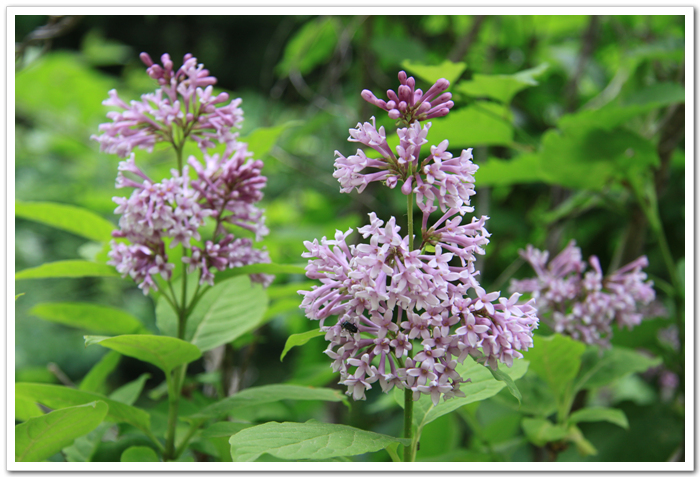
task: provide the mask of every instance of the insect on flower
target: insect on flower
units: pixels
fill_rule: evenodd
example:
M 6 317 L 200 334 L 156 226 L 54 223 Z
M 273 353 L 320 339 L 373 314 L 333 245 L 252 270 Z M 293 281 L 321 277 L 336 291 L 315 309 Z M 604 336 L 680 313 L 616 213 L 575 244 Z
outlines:
M 341 324 L 341 327 L 351 333 L 357 333 L 358 329 L 356 325 L 347 321 L 343 321 Z

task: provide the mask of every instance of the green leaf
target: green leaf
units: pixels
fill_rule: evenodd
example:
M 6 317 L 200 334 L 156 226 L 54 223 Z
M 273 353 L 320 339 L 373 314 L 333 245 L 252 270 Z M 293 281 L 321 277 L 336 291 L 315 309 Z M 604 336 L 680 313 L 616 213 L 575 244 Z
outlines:
M 169 303 L 163 296 L 159 296 L 156 303 L 156 324 L 161 334 L 174 337 L 178 336 L 178 317 Z M 199 279 L 198 274 L 187 274 L 187 303 L 191 303 L 195 293 Z M 172 280 L 172 288 L 175 293 L 175 298 L 177 303 L 182 303 L 182 278 Z
M 252 424 L 248 423 L 225 421 L 221 421 L 213 424 L 202 431 L 201 436 L 203 438 L 229 437 L 247 428 L 252 427 Z
M 255 158 L 262 159 L 275 144 L 281 135 L 288 129 L 295 126 L 301 125 L 302 121 L 289 121 L 281 125 L 265 128 L 258 128 L 254 130 L 246 136 L 239 140 L 248 144 L 248 150 L 254 153 Z
M 578 427 L 574 425 L 570 425 L 568 433 L 566 439 L 574 443 L 580 455 L 584 457 L 598 454 L 596 448 L 586 439 L 584 437 L 582 433 Z
M 609 384 L 631 373 L 643 372 L 652 367 L 661 364 L 661 358 L 652 358 L 630 349 L 614 346 L 600 354 L 598 348 L 590 348 L 582 357 L 582 363 L 581 370 L 576 380 L 575 390 L 595 388 Z
M 259 263 L 256 264 L 228 269 L 222 271 L 216 272 L 215 280 L 217 284 L 225 280 L 242 275 L 259 274 L 270 274 L 274 275 L 287 274 L 305 274 L 305 265 L 280 264 L 270 263 Z
M 560 425 L 556 425 L 547 419 L 537 418 L 523 418 L 521 425 L 526 436 L 529 441 L 538 446 L 543 446 L 549 442 L 558 441 L 566 438 L 568 433 L 567 429 Z
M 195 346 L 185 341 L 172 337 L 152 335 L 123 335 L 114 337 L 94 336 L 85 336 L 86 346 L 97 344 L 114 350 L 122 354 L 153 364 L 168 373 L 173 369 L 183 364 L 191 362 L 201 357 L 201 351 Z
M 71 407 L 55 411 L 39 417 L 34 417 L 23 423 L 15 426 L 15 462 L 32 462 L 43 461 L 73 442 L 77 437 L 87 434 L 98 426 L 104 419 L 108 411 L 108 405 L 101 401 L 95 401 L 83 405 Z
M 568 337 L 559 334 L 555 334 L 545 338 L 534 336 L 534 346 L 525 353 L 525 357 L 530 363 L 530 370 L 534 372 L 544 380 L 555 395 L 560 399 L 569 391 L 572 383 L 581 365 L 581 356 L 585 349 L 585 345 Z
M 470 403 L 487 399 L 495 395 L 507 385 L 503 382 L 495 380 L 489 369 L 470 358 L 465 359 L 464 364 L 458 365 L 456 369 L 464 379 L 471 379 L 471 381 L 461 385 L 460 389 L 466 397 L 457 397 L 444 401 L 439 402 L 437 406 L 433 405 L 429 395 L 421 395 L 419 400 L 414 402 L 414 428 L 418 433 L 422 427 L 430 422 L 463 406 Z M 528 368 L 528 362 L 523 360 L 515 360 L 512 367 L 504 369 L 504 373 L 512 379 L 518 379 L 524 375 Z M 395 389 L 394 398 L 400 406 L 404 408 L 404 390 Z
M 536 67 L 529 69 L 510 75 L 490 75 L 474 74 L 472 80 L 468 81 L 462 81 L 455 86 L 455 91 L 474 97 L 487 97 L 502 102 L 500 103 L 509 104 L 514 96 L 520 91 L 529 87 L 539 85 L 535 78 L 537 78 L 548 68 L 548 64 L 544 63 Z
M 99 242 L 109 242 L 112 238 L 111 232 L 116 228 L 114 224 L 87 209 L 70 205 L 48 202 L 26 202 L 15 200 L 15 216 L 38 222 Z
M 157 455 L 155 451 L 151 448 L 146 446 L 132 446 L 127 449 L 122 453 L 120 461 L 123 462 L 161 462 Z
M 98 363 L 97 362 L 80 383 L 79 388 L 80 390 L 92 392 L 101 392 L 104 390 L 107 377 L 114 371 L 118 365 L 122 355 L 114 351 L 110 351 L 104 355 Z
M 406 445 L 410 445 L 410 440 L 375 433 L 344 425 L 315 422 L 298 423 L 288 422 L 281 423 L 269 422 L 264 424 L 243 430 L 230 438 L 231 454 L 234 461 L 243 462 L 253 461 L 265 453 L 281 459 L 292 460 L 306 459 L 315 461 L 337 457 L 350 456 L 379 451 L 396 442 Z
M 44 415 L 44 412 L 37 405 L 35 400 L 19 394 L 15 394 L 15 419 L 19 421 L 26 421 L 31 418 Z
M 145 328 L 141 322 L 132 315 L 122 310 L 106 306 L 86 303 L 76 303 L 64 302 L 62 303 L 44 303 L 34 306 L 29 313 L 48 321 L 59 323 L 94 333 L 117 334 L 129 334 L 146 332 Z
M 292 71 L 298 70 L 300 74 L 304 75 L 310 72 L 318 65 L 326 63 L 334 52 L 337 40 L 337 32 L 341 29 L 337 19 L 333 17 L 325 17 L 306 22 L 295 34 L 293 38 L 287 42 L 281 61 L 276 67 L 277 74 L 281 76 L 288 76 Z
M 513 140 L 512 114 L 507 107 L 496 103 L 484 101 L 476 101 L 468 106 L 452 112 L 444 118 L 438 118 L 432 121 L 430 132 L 430 138 L 448 138 L 450 149 L 457 149 L 487 145 L 510 145 Z
M 15 295 L 15 301 L 21 296 L 25 295 L 25 293 L 22 293 Z
M 494 370 L 490 366 L 486 369 L 488 369 L 496 380 L 505 382 L 506 386 L 509 391 L 518 401 L 520 403 L 522 399 L 522 396 L 518 388 L 515 384 L 511 376 L 499 369 Z
M 88 403 L 97 400 L 102 401 L 110 407 L 105 420 L 112 422 L 125 422 L 146 432 L 150 432 L 150 415 L 143 410 L 106 398 L 99 394 L 91 392 L 78 390 L 64 386 L 58 385 L 31 383 L 15 383 L 15 394 L 23 396 L 27 399 L 31 399 L 51 409 L 56 410 Z
M 431 85 L 441 78 L 447 79 L 452 84 L 458 79 L 466 69 L 467 65 L 463 62 L 459 62 L 455 63 L 451 61 L 447 60 L 438 65 L 427 65 L 409 60 L 404 60 L 401 64 L 401 66 L 417 77 Z
M 334 402 L 346 401 L 345 396 L 338 390 L 326 388 L 316 388 L 304 386 L 285 384 L 275 384 L 249 388 L 200 410 L 189 418 L 195 419 L 222 416 L 238 408 L 285 400 L 314 400 Z
M 208 291 L 195 307 L 188 319 L 185 336 L 187 340 L 193 343 L 203 352 L 232 341 L 259 326 L 267 308 L 267 297 L 261 286 L 252 284 L 247 276 L 240 276 L 223 282 L 216 285 Z
M 109 422 L 102 422 L 93 430 L 87 434 L 77 438 L 72 445 L 65 447 L 62 451 L 68 462 L 90 462 L 102 440 L 102 438 L 107 430 L 115 425 Z
M 91 262 L 80 260 L 62 260 L 43 264 L 39 266 L 22 270 L 15 274 L 15 280 L 53 278 L 68 278 L 91 277 L 118 277 L 119 275 L 113 267 L 105 264 Z
M 314 329 L 303 333 L 294 334 L 290 335 L 285 344 L 284 348 L 280 357 L 281 362 L 285 356 L 288 352 L 292 348 L 296 346 L 301 346 L 305 344 L 311 340 L 315 338 L 320 337 L 325 335 L 325 333 L 318 329 Z
M 508 160 L 495 158 L 490 158 L 483 163 L 479 163 L 479 168 L 476 174 L 477 183 L 481 186 L 493 186 L 542 182 L 550 182 L 551 179 L 545 170 L 541 156 L 537 154 L 533 153 L 531 154 L 522 154 L 513 158 Z
M 144 373 L 135 380 L 128 383 L 120 387 L 110 394 L 110 399 L 130 405 L 134 404 L 140 395 L 144 387 L 145 383 L 151 376 L 149 373 Z
M 607 421 L 626 429 L 630 428 L 626 416 L 622 410 L 613 408 L 597 407 L 590 407 L 578 410 L 571 414 L 568 419 L 571 423 L 586 422 L 590 422 Z

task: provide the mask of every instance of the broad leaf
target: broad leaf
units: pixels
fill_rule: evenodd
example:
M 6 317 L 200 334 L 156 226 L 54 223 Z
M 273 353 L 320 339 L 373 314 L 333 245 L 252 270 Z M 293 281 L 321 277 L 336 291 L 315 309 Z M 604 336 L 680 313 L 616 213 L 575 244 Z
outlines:
M 545 338 L 534 336 L 534 346 L 525 353 L 525 357 L 530 363 L 530 369 L 544 380 L 559 399 L 568 391 L 581 365 L 581 356 L 585 349 L 585 345 L 568 337 L 559 334 L 555 334 Z
M 151 448 L 146 446 L 132 446 L 127 449 L 122 453 L 120 461 L 123 462 L 161 462 L 157 455 L 155 451 Z
M 43 303 L 35 306 L 28 312 L 47 321 L 59 323 L 95 333 L 114 334 L 126 334 L 147 332 L 141 322 L 132 315 L 119 309 L 106 306 L 87 303 Z
M 281 362 L 285 356 L 288 352 L 292 348 L 296 346 L 301 346 L 305 344 L 311 340 L 315 338 L 320 337 L 325 335 L 325 333 L 318 329 L 314 329 L 303 333 L 294 334 L 290 335 L 285 344 L 284 348 L 280 357 Z
M 77 438 L 72 445 L 61 450 L 68 462 L 91 462 L 95 452 L 100 444 L 105 433 L 109 428 L 115 425 L 109 422 L 102 422 L 93 430 L 87 434 Z
M 201 436 L 203 438 L 229 437 L 247 428 L 252 427 L 252 424 L 248 423 L 225 421 L 221 421 L 213 424 L 202 431 Z
M 510 75 L 490 75 L 474 74 L 472 80 L 468 81 L 462 81 L 455 86 L 455 91 L 474 97 L 486 97 L 494 99 L 508 105 L 514 96 L 520 91 L 529 87 L 537 86 L 538 82 L 534 79 L 541 75 L 549 66 L 545 63 L 536 67 Z
M 461 77 L 462 73 L 466 70 L 467 65 L 463 62 L 459 62 L 455 63 L 447 60 L 438 65 L 427 65 L 409 60 L 404 60 L 401 65 L 412 74 L 431 85 L 441 78 L 447 79 L 452 84 Z
M 660 357 L 652 358 L 627 348 L 616 346 L 607 350 L 600 356 L 598 348 L 590 348 L 582 357 L 582 363 L 581 370 L 576 380 L 575 389 L 590 389 L 609 384 L 631 373 L 643 372 L 651 367 L 660 365 L 662 361 Z
M 15 216 L 35 221 L 64 230 L 97 242 L 107 242 L 111 240 L 111 233 L 115 229 L 115 225 L 91 211 L 87 209 L 64 204 L 45 202 L 26 202 L 15 200 Z
M 188 319 L 185 338 L 198 347 L 202 352 L 207 351 L 229 342 L 256 328 L 263 318 L 267 304 L 267 297 L 261 286 L 251 284 L 248 276 L 242 276 L 225 281 L 215 286 L 207 292 L 195 307 Z
M 161 369 L 166 373 L 179 366 L 196 360 L 201 357 L 201 352 L 197 347 L 185 341 L 170 337 L 153 335 L 123 335 L 114 337 L 94 336 L 85 336 L 86 346 L 97 344 L 114 350 L 122 354 L 153 364 Z
M 287 43 L 281 60 L 276 67 L 277 75 L 286 76 L 295 70 L 304 76 L 317 66 L 326 63 L 333 53 L 337 42 L 338 34 L 341 29 L 337 19 L 333 17 L 320 17 L 314 20 L 306 22 Z
M 303 265 L 264 263 L 256 264 L 232 268 L 217 272 L 216 271 L 215 280 L 217 284 L 234 277 L 253 274 L 269 274 L 273 275 L 290 274 L 305 274 L 305 266 Z
M 508 108 L 496 103 L 484 101 L 476 101 L 468 106 L 452 112 L 445 117 L 433 120 L 429 135 L 430 138 L 440 138 L 428 144 L 438 144 L 443 138 L 448 139 L 450 149 L 457 149 L 488 145 L 510 145 L 513 140 L 512 114 Z
M 77 437 L 87 434 L 98 426 L 108 413 L 108 406 L 102 400 L 81 405 L 58 410 L 42 416 L 32 418 L 21 424 L 15 426 L 15 462 L 30 462 L 43 461 L 73 442 Z
M 39 407 L 34 399 L 15 393 L 15 419 L 19 421 L 26 421 L 31 418 L 44 415 L 44 413 Z
M 109 265 L 81 260 L 65 260 L 47 263 L 35 267 L 22 270 L 15 274 L 15 280 L 53 278 L 69 278 L 92 277 L 118 277 L 119 275 L 113 267 Z
M 130 405 L 134 404 L 140 395 L 144 387 L 145 383 L 151 376 L 149 373 L 144 373 L 135 380 L 128 383 L 122 386 L 110 394 L 110 399 Z
M 248 144 L 248 151 L 253 151 L 256 159 L 262 159 L 274 145 L 283 132 L 292 127 L 303 124 L 301 121 L 290 121 L 278 126 L 263 128 L 258 128 L 254 130 L 247 136 L 240 138 L 240 141 Z
M 298 423 L 288 422 L 281 423 L 269 422 L 261 425 L 242 430 L 230 438 L 231 454 L 234 461 L 243 462 L 253 461 L 265 453 L 281 459 L 292 460 L 311 460 L 315 461 L 337 457 L 350 456 L 379 451 L 396 442 L 409 446 L 410 440 L 370 432 L 344 425 L 315 422 Z
M 529 441 L 538 446 L 543 446 L 549 442 L 561 440 L 567 437 L 568 432 L 566 428 L 560 425 L 557 425 L 546 419 L 538 418 L 524 418 L 521 424 L 524 432 Z
M 591 422 L 606 421 L 617 425 L 625 429 L 629 428 L 628 420 L 624 412 L 619 409 L 599 407 L 591 407 L 578 410 L 571 414 L 568 419 L 571 423 L 586 422 Z
M 105 420 L 112 422 L 125 422 L 146 432 L 150 430 L 150 416 L 143 410 L 107 398 L 96 393 L 78 390 L 59 385 L 31 383 L 15 383 L 15 394 L 24 396 L 27 400 L 31 399 L 53 410 L 57 410 L 89 403 L 97 400 L 102 401 L 110 407 Z
M 200 410 L 190 418 L 220 417 L 235 409 L 260 404 L 288 400 L 314 400 L 336 402 L 347 400 L 338 390 L 323 388 L 315 388 L 304 386 L 285 384 L 274 384 L 249 388 Z
M 496 380 L 503 381 L 506 385 L 509 391 L 518 401 L 520 403 L 522 399 L 522 396 L 518 388 L 515 384 L 511 376 L 499 369 L 494 370 L 490 366 L 486 369 L 488 369 Z
M 460 386 L 460 390 L 464 393 L 466 397 L 456 397 L 446 400 L 441 400 L 435 407 L 429 395 L 421 395 L 419 400 L 414 402 L 414 427 L 418 432 L 425 425 L 441 416 L 449 413 L 467 404 L 487 399 L 497 394 L 506 386 L 504 382 L 496 380 L 487 368 L 469 357 L 460 365 L 456 368 L 463 379 L 471 379 L 471 381 Z M 511 368 L 506 368 L 502 371 L 512 379 L 518 379 L 524 375 L 528 368 L 528 362 L 523 360 L 515 360 Z M 404 391 L 394 388 L 394 398 L 403 409 L 404 406 Z
M 161 296 L 157 299 L 156 308 L 156 324 L 161 334 L 174 337 L 178 336 L 178 318 L 174 310 L 165 298 Z M 187 303 L 191 303 L 197 288 L 198 274 L 187 274 Z M 182 300 L 182 278 L 173 279 L 172 286 L 175 293 L 176 302 L 180 304 Z
M 101 392 L 104 390 L 107 377 L 115 370 L 122 356 L 115 351 L 110 351 L 104 355 L 98 363 L 97 362 L 80 383 L 78 388 L 84 391 L 97 392 Z

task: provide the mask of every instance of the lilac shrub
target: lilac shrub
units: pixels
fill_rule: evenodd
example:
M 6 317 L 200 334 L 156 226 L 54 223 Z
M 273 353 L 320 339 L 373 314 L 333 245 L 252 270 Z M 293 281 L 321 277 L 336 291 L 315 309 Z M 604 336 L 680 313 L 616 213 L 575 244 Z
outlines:
M 510 292 L 531 293 L 542 315 L 549 314 L 553 330 L 588 344 L 608 346 L 612 335 L 612 325 L 632 327 L 639 324 L 643 317 L 640 307 L 653 301 L 655 297 L 652 281 L 646 281 L 647 275 L 641 270 L 648 265 L 647 256 L 642 256 L 604 278 L 599 259 L 592 255 L 588 261 L 591 268 L 586 272 L 587 264 L 582 259 L 581 251 L 572 240 L 563 251 L 549 262 L 549 252 L 537 250 L 530 245 L 520 254 L 535 270 L 537 277 L 523 280 L 511 280 Z
M 465 214 L 474 212 L 469 200 L 474 194 L 474 174 L 479 167 L 472 163 L 472 149 L 464 150 L 455 158 L 448 150 L 449 144 L 446 139 L 431 147 L 421 160 L 431 123 L 421 121 L 447 115 L 453 104 L 446 79 L 438 80 L 425 94 L 415 87 L 415 80 L 401 71 L 398 93 L 388 92 L 389 102 L 381 100 L 368 90 L 362 92 L 362 98 L 389 112 L 389 118 L 397 119 L 399 144 L 394 150 L 389 145 L 384 127 L 376 128 L 375 117 L 351 130 L 349 140 L 377 151 L 369 156 L 361 149 L 347 158 L 336 150 L 335 173 L 343 192 L 363 191 L 370 182 L 379 181 L 393 189 L 398 186 L 407 197 L 409 230 L 403 235 L 394 216 L 385 221 L 369 213 L 369 224 L 356 230 L 368 242 L 355 245 L 347 241 L 353 230 L 337 231 L 334 238 L 305 242 L 306 275 L 321 282 L 310 291 L 299 291 L 304 297 L 301 306 L 309 319 L 318 320 L 330 344 L 325 352 L 333 361 L 332 367 L 355 400 L 365 399 L 365 392 L 377 381 L 385 393 L 395 387 L 412 390 L 414 400 L 427 393 L 436 405 L 441 396 L 445 399 L 464 395 L 459 386 L 466 382 L 454 368 L 469 356 L 495 370 L 499 361 L 509 366 L 532 345 L 532 332 L 539 325 L 533 300 L 519 305 L 519 292 L 506 299 L 497 292 L 487 293 L 480 285 L 474 264 L 477 255 L 483 255 L 490 236 L 485 227 L 486 217 L 466 219 Z M 412 214 L 414 199 L 422 214 L 420 236 L 413 237 Z
M 266 179 L 261 172 L 263 162 L 251 159 L 252 154 L 233 129 L 239 128 L 244 118 L 239 99 L 229 100 L 228 93 L 212 94 L 216 79 L 190 54 L 185 55 L 182 66 L 176 71 L 168 54 L 162 55 L 162 66 L 154 63 L 145 52 L 140 57 L 148 68 L 147 72 L 160 86 L 155 92 L 142 95 L 140 101 L 124 102 L 113 89 L 103 104 L 121 109 L 107 114 L 113 122 L 100 125 L 101 135 L 91 137 L 100 143 L 101 150 L 128 158 L 120 163 L 116 188 L 134 188 L 130 198 L 114 197 L 118 206 L 114 212 L 120 215 L 119 229 L 112 234 L 127 241 L 111 241 L 110 263 L 124 276 L 130 276 L 146 294 L 152 289 L 157 290 L 156 275 L 170 281 L 175 264 L 169 262 L 167 250 L 181 244 L 185 250 L 182 259 L 188 273 L 199 272 L 200 284 L 214 285 L 213 269 L 218 270 L 271 261 L 266 251 L 253 248 L 253 242 L 261 240 L 268 232 L 265 226 L 263 212 L 256 204 L 262 199 Z M 177 154 L 178 168 L 172 170 L 172 176 L 157 182 L 148 177 L 135 163 L 134 149 L 144 149 L 150 153 L 157 141 L 172 144 Z M 203 155 L 203 162 L 191 155 L 184 166 L 182 152 L 186 140 L 195 141 Z M 254 239 L 235 236 L 224 227 L 226 222 L 254 233 Z M 211 239 L 203 241 L 200 230 L 209 216 L 216 224 Z M 260 274 L 251 276 L 251 280 L 268 285 L 274 277 Z M 224 144 L 223 153 L 212 153 L 217 144 Z M 190 178 L 190 166 L 196 177 Z

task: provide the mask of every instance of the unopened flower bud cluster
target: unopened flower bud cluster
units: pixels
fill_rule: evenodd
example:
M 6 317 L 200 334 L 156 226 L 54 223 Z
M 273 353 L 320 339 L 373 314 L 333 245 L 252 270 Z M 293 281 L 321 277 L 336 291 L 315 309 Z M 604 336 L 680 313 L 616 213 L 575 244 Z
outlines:
M 146 295 L 150 289 L 158 289 L 154 276 L 160 274 L 164 280 L 170 280 L 175 265 L 169 262 L 166 243 L 172 248 L 181 243 L 188 251 L 181 258 L 190 273 L 200 271 L 200 284 L 214 285 L 213 268 L 219 270 L 270 261 L 266 251 L 253 248 L 253 240 L 234 236 L 223 225 L 227 223 L 252 231 L 256 242 L 267 234 L 263 213 L 256 205 L 262 198 L 266 179 L 261 173 L 262 161 L 252 160 L 246 144 L 238 141 L 238 133 L 231 129 L 240 128 L 243 117 L 239 99 L 230 100 L 227 92 L 213 96 L 213 86 L 217 80 L 190 54 L 185 55 L 182 66 L 176 70 L 168 54 L 161 55 L 162 65 L 155 64 L 145 52 L 140 57 L 148 68 L 147 72 L 160 86 L 155 92 L 143 95 L 140 101 L 124 102 L 113 89 L 103 104 L 117 107 L 122 110 L 107 113 L 112 122 L 100 125 L 101 135 L 92 137 L 100 143 L 101 150 L 128 158 L 120 163 L 116 188 L 129 187 L 135 189 L 129 198 L 115 197 L 120 229 L 113 233 L 115 238 L 125 238 L 129 243 L 112 241 L 109 263 L 115 266 L 119 272 L 134 279 Z M 190 179 L 188 166 L 172 170 L 172 176 L 156 183 L 135 165 L 133 150 L 139 148 L 151 152 L 156 142 L 167 142 L 180 152 L 187 140 L 195 141 L 203 154 L 204 163 L 192 155 L 187 162 L 196 174 L 196 179 Z M 204 241 L 199 231 L 208 216 L 217 222 L 212 239 Z M 273 277 L 266 275 L 251 275 L 252 280 L 268 285 Z M 210 149 L 216 147 L 217 143 L 226 145 L 223 153 L 212 154 Z
M 364 99 L 388 111 L 390 117 L 407 126 L 397 130 L 399 144 L 394 150 L 388 145 L 384 127 L 377 129 L 374 118 L 350 130 L 350 140 L 377 151 L 369 157 L 362 148 L 349 158 L 336 151 L 335 176 L 340 182 L 342 192 L 363 191 L 370 182 L 380 181 L 392 189 L 398 186 L 403 194 L 415 198 L 422 215 L 420 236 L 415 237 L 413 249 L 408 231 L 402 234 L 394 216 L 385 221 L 370 213 L 370 224 L 356 230 L 369 243 L 349 244 L 347 239 L 354 230 L 337 231 L 334 238 L 306 242 L 307 276 L 322 283 L 309 291 L 300 291 L 304 296 L 302 307 L 309 319 L 318 320 L 330 344 L 326 352 L 354 400 L 365 399 L 365 391 L 378 381 L 384 393 L 395 387 L 412 389 L 414 400 L 427 393 L 436 405 L 442 395 L 444 399 L 465 395 L 459 388 L 465 381 L 455 368 L 469 356 L 495 369 L 499 361 L 509 366 L 532 345 L 532 333 L 538 324 L 534 301 L 518 304 L 518 292 L 507 298 L 496 292 L 487 293 L 480 285 L 474 263 L 490 239 L 484 224 L 489 217 L 466 219 L 465 214 L 474 211 L 469 199 L 474 195 L 474 174 L 479 167 L 472 163 L 472 149 L 464 150 L 455 158 L 448 150 L 448 140 L 429 146 L 427 136 L 432 123 L 419 124 L 423 120 L 446 115 L 453 105 L 446 80 L 440 79 L 424 94 L 415 88 L 415 80 L 401 71 L 399 93 L 388 91 L 389 101 L 379 100 L 367 89 L 361 94 Z M 438 219 L 431 223 L 431 214 L 439 210 Z

